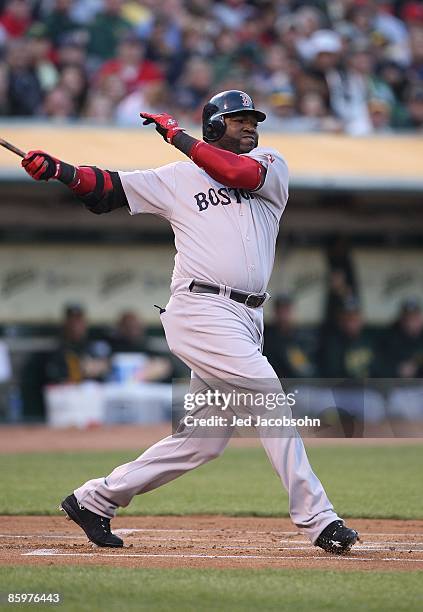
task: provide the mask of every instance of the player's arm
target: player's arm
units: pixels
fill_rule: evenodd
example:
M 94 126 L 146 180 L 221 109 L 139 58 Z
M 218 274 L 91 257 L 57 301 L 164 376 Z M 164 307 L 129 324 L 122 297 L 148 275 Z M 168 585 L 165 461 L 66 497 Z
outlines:
M 253 158 L 233 153 L 216 147 L 196 139 L 185 133 L 173 117 L 165 113 L 159 114 L 140 113 L 141 117 L 145 119 L 144 124 L 154 123 L 157 130 L 168 143 L 173 145 L 186 155 L 197 165 L 202 168 L 213 178 L 226 186 L 252 190 L 258 189 L 264 182 L 266 174 L 266 168 Z
M 22 165 L 28 174 L 33 178 L 40 181 L 58 180 L 66 185 L 85 205 L 90 211 L 96 214 L 106 213 L 121 207 L 128 206 L 128 202 L 121 183 L 118 173 L 100 169 L 93 166 L 74 166 L 60 160 L 43 151 L 29 151 L 22 161 Z

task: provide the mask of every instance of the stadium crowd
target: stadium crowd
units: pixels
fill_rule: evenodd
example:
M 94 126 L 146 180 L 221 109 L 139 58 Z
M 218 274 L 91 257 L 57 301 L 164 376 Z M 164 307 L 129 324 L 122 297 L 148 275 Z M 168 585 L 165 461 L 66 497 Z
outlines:
M 291 0 L 0 0 L 0 117 L 64 120 L 84 119 L 93 122 L 128 126 L 138 124 L 138 111 L 174 113 L 184 125 L 199 123 L 202 105 L 215 91 L 233 88 L 247 90 L 268 114 L 266 129 L 287 131 L 338 132 L 360 135 L 398 130 L 421 131 L 423 127 L 423 4 L 417 1 L 385 0 L 338 0 L 303 2 Z

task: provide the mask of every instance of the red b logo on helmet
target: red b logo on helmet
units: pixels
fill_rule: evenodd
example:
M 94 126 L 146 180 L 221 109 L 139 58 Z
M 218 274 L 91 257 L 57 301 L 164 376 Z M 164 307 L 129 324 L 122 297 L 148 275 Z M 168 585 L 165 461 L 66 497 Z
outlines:
M 241 93 L 241 98 L 243 106 L 249 107 L 252 106 L 252 102 L 248 95 L 244 94 L 246 93 Z

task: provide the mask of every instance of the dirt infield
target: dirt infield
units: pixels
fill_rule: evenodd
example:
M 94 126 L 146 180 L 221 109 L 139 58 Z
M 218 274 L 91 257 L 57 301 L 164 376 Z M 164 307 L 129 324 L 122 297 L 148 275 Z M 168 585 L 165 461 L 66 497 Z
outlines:
M 249 518 L 237 518 L 218 516 L 152 517 L 123 517 L 113 520 L 113 530 L 125 539 L 124 549 L 104 549 L 93 546 L 77 526 L 63 517 L 17 516 L 1 516 L 0 521 L 0 565 L 96 565 L 122 567 L 158 567 L 162 568 L 183 567 L 218 568 L 313 568 L 337 570 L 363 569 L 368 570 L 423 570 L 423 520 L 404 521 L 396 520 L 358 520 L 350 521 L 360 532 L 361 540 L 349 554 L 339 557 L 331 555 L 311 545 L 293 526 L 289 519 Z
M 423 570 L 423 520 L 402 521 L 398 520 L 351 520 L 350 523 L 361 533 L 361 540 L 348 555 L 340 557 L 332 556 L 313 546 L 299 533 L 288 519 L 262 518 L 236 518 L 220 516 L 148 517 L 119 517 L 113 521 L 113 529 L 125 539 L 124 549 L 101 549 L 90 544 L 81 530 L 63 517 L 27 516 L 0 516 L 0 565 L 82 565 L 86 564 L 125 567 L 265 568 L 313 568 L 339 570 L 360 569 L 377 570 Z M 124 425 L 86 429 L 53 430 L 42 426 L 17 426 L 0 428 L 0 453 L 26 452 L 141 449 L 171 433 L 170 424 L 155 426 Z M 387 437 L 356 439 L 305 439 L 306 446 L 337 444 L 364 445 L 422 443 L 422 438 L 397 438 Z M 260 444 L 258 440 L 244 438 L 231 441 L 233 446 L 255 446 Z

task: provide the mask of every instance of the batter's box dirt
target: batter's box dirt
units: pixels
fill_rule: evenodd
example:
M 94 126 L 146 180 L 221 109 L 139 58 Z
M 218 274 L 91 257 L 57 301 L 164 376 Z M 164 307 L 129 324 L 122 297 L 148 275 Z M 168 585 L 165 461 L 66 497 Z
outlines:
M 76 565 L 87 564 L 136 567 L 273 568 L 324 568 L 341 570 L 358 569 L 423 570 L 423 520 L 416 521 L 352 519 L 348 522 L 360 531 L 361 541 L 349 554 L 340 557 L 331 555 L 311 545 L 302 533 L 298 533 L 288 519 L 242 518 L 214 516 L 156 517 L 119 517 L 113 521 L 113 530 L 125 539 L 124 549 L 103 549 L 90 544 L 77 526 L 61 517 L 19 516 L 2 516 L 0 520 L 0 565 L 42 565 L 49 564 Z

